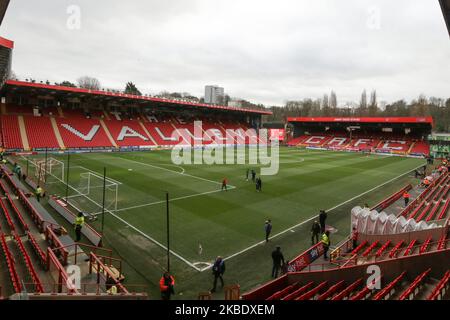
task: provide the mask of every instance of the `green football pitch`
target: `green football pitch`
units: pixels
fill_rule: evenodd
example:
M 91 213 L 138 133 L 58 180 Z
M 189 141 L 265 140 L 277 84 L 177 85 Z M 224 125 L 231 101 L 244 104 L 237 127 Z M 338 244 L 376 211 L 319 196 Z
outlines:
M 281 243 L 290 259 L 309 245 L 298 239 L 307 239 L 311 221 L 321 208 L 332 212 L 340 212 L 339 219 L 328 218 L 342 237 L 348 234 L 349 214 L 352 206 L 380 200 L 412 180 L 410 171 L 424 164 L 424 160 L 409 158 L 311 150 L 291 148 L 281 148 L 279 158 L 279 173 L 272 176 L 262 176 L 262 192 L 257 192 L 254 183 L 245 179 L 246 170 L 255 168 L 259 177 L 259 166 L 246 164 L 200 165 L 173 165 L 170 151 L 157 151 L 126 153 L 97 153 L 75 154 L 70 155 L 68 198 L 71 204 L 96 216 L 101 214 L 103 186 L 102 176 L 105 166 L 107 174 L 105 229 L 105 237 L 110 245 L 124 258 L 135 272 L 150 282 L 157 281 L 156 274 L 147 278 L 148 270 L 154 268 L 159 273 L 165 268 L 166 223 L 166 192 L 169 192 L 170 234 L 170 244 L 172 265 L 187 282 L 209 267 L 217 255 L 239 262 L 239 266 L 251 266 L 258 262 L 259 247 L 264 245 L 264 222 L 270 218 L 273 224 L 272 241 Z M 51 155 L 52 162 L 48 166 L 46 191 L 64 197 L 66 193 L 66 171 L 68 167 L 67 156 Z M 23 168 L 28 167 L 29 175 L 37 177 L 42 169 L 42 156 L 27 158 L 17 158 Z M 243 287 L 251 287 L 267 277 L 247 274 L 241 270 L 235 273 L 236 282 L 244 283 Z M 221 191 L 221 180 L 226 177 L 229 184 L 229 191 Z M 94 224 L 100 229 L 100 218 Z

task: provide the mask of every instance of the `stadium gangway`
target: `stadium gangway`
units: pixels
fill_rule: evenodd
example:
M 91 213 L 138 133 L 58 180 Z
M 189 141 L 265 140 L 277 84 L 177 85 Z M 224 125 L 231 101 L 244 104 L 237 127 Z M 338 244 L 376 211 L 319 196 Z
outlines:
M 10 215 L 9 212 L 6 207 L 4 203 L 3 199 L 0 198 L 0 204 L 1 210 L 3 213 L 3 215 L 5 218 L 9 227 L 12 232 L 15 230 L 14 223 L 13 223 Z
M 17 271 L 15 267 L 15 263 L 12 255 L 8 247 L 6 242 L 5 235 L 0 231 L 0 237 L 1 247 L 3 250 L 10 276 L 11 281 L 15 292 L 19 294 L 22 290 L 22 287 L 20 281 L 20 279 L 17 273 Z
M 59 252 L 57 256 L 59 256 L 63 265 L 67 265 L 68 260 L 69 252 L 56 234 L 53 230 L 53 226 L 49 225 L 48 225 L 45 230 L 45 239 L 48 244 L 50 249 L 55 252 Z M 48 268 L 49 258 L 47 254 L 47 270 Z
M 103 275 L 105 283 L 109 277 L 114 280 L 115 285 L 117 288 L 119 293 L 123 293 L 128 294 L 130 293 L 116 276 L 111 270 L 110 267 L 106 266 L 98 256 L 91 252 L 89 258 L 89 273 L 91 274 L 95 271 L 97 274 L 97 284 L 101 284 L 101 276 Z M 120 269 L 119 273 L 119 277 L 123 276 Z M 117 260 L 119 259 L 114 259 Z
M 34 237 L 31 232 L 27 231 L 27 234 L 29 242 L 33 250 L 37 256 L 43 268 L 46 268 L 46 264 L 47 258 L 45 253 L 41 248 Z
M 47 248 L 47 270 L 52 274 L 54 269 L 57 273 L 57 279 L 54 284 L 57 288 L 56 293 L 62 293 L 64 288 L 68 294 L 77 294 L 78 290 L 69 279 L 69 277 L 65 269 L 51 248 Z
M 11 207 L 17 218 L 20 223 L 22 229 L 25 233 L 30 230 L 22 215 L 11 197 L 10 194 L 7 194 L 7 198 Z
M 36 292 L 38 292 L 42 293 L 43 289 L 41 281 L 35 269 L 30 257 L 25 248 L 21 239 L 17 233 L 14 233 L 14 237 L 17 245 L 24 261 L 27 270 L 33 281 L 33 288 L 34 286 Z
M 412 186 L 413 185 L 409 184 L 404 187 L 387 198 L 383 200 L 371 208 L 371 211 L 375 210 L 379 212 L 381 212 L 388 207 L 394 203 L 399 199 L 401 198 L 405 191 L 408 191 L 412 189 Z
M 110 264 L 114 261 L 113 254 L 113 250 L 102 247 L 95 246 L 78 242 L 79 243 L 74 243 L 66 245 L 61 245 L 60 247 L 56 247 L 52 248 L 52 251 L 62 251 L 67 252 L 66 260 L 67 262 L 69 258 L 73 258 L 73 264 L 77 264 L 80 255 L 84 257 L 82 258 L 87 258 L 92 251 L 96 255 L 102 257 L 102 261 L 106 261 L 109 259 Z M 86 253 L 82 248 L 86 249 L 90 253 Z M 103 255 L 100 255 L 99 252 L 104 253 Z

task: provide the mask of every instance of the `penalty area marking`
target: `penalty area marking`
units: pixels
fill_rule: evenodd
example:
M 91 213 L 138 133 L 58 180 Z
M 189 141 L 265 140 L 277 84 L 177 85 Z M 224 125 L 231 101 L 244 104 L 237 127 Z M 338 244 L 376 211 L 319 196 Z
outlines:
M 169 202 L 177 201 L 190 198 L 201 196 L 214 193 L 223 192 L 223 190 L 212 190 L 214 191 L 209 191 L 185 196 L 169 199 Z M 159 200 L 161 201 L 157 201 L 145 204 L 134 206 L 114 210 L 114 212 L 121 212 L 130 210 L 138 208 L 150 206 L 164 203 L 167 201 L 165 200 Z M 237 188 L 234 186 L 228 186 L 228 190 L 232 190 Z
M 200 177 L 185 173 L 184 171 L 182 172 L 175 171 L 173 170 L 158 166 L 142 162 L 125 158 L 118 156 L 116 157 L 119 158 L 123 160 L 135 163 L 142 165 L 151 167 L 167 171 L 184 176 L 186 176 L 205 181 L 216 184 L 217 185 L 221 185 L 221 182 L 219 182 Z M 234 187 L 230 185 L 228 185 L 231 187 Z M 181 168 L 184 170 L 181 166 L 180 168 Z

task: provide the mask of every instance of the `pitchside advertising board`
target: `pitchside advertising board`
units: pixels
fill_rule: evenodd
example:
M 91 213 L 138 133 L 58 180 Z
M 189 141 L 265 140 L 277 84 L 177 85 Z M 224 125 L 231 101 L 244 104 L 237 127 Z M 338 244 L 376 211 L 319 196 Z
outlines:
M 291 261 L 290 262 L 288 266 L 288 271 L 291 272 L 299 272 L 309 265 L 322 255 L 324 251 L 323 246 L 321 242 L 319 242 L 319 243 L 312 247 L 308 250 L 302 254 L 298 256 Z

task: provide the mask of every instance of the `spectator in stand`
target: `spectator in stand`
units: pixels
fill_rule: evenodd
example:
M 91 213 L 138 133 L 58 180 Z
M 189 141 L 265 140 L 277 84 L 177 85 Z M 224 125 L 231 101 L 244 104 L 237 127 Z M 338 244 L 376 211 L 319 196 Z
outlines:
M 159 283 L 160 287 L 161 297 L 162 300 L 170 300 L 171 295 L 175 293 L 174 290 L 175 281 L 174 278 L 169 272 L 165 272 L 161 278 Z
M 272 230 L 272 226 L 271 221 L 270 219 L 265 222 L 265 228 L 264 226 L 265 231 L 265 235 L 266 243 L 269 242 L 269 237 Z
M 356 228 L 357 227 L 353 227 L 352 232 L 352 237 L 353 251 L 358 245 L 358 238 L 359 234 Z
M 319 236 L 321 231 L 321 227 L 317 220 L 315 220 L 312 226 L 311 231 L 311 245 L 314 245 L 318 243 L 319 241 Z
M 217 284 L 217 280 L 220 279 L 222 288 L 224 285 L 223 275 L 225 271 L 225 263 L 221 256 L 218 256 L 216 260 L 213 265 L 212 270 L 214 276 L 214 280 L 213 287 L 211 290 L 212 293 L 216 291 Z
M 322 235 L 322 239 L 321 241 L 323 245 L 324 253 L 324 259 L 327 260 L 328 258 L 327 253 L 329 249 L 331 243 L 330 240 L 329 236 L 330 232 L 328 231 L 327 231 Z
M 410 199 L 410 193 L 409 195 L 408 191 L 406 191 L 403 193 L 403 197 L 405 206 L 406 208 L 408 204 Z
M 319 222 L 321 227 L 321 233 L 324 233 L 326 228 L 326 224 L 327 214 L 325 210 L 320 210 L 319 218 Z
M 272 278 L 277 278 L 278 276 L 278 272 L 279 272 L 281 267 L 285 264 L 284 257 L 281 251 L 281 247 L 279 246 L 277 246 L 275 250 L 272 253 L 273 266 L 272 271 Z

